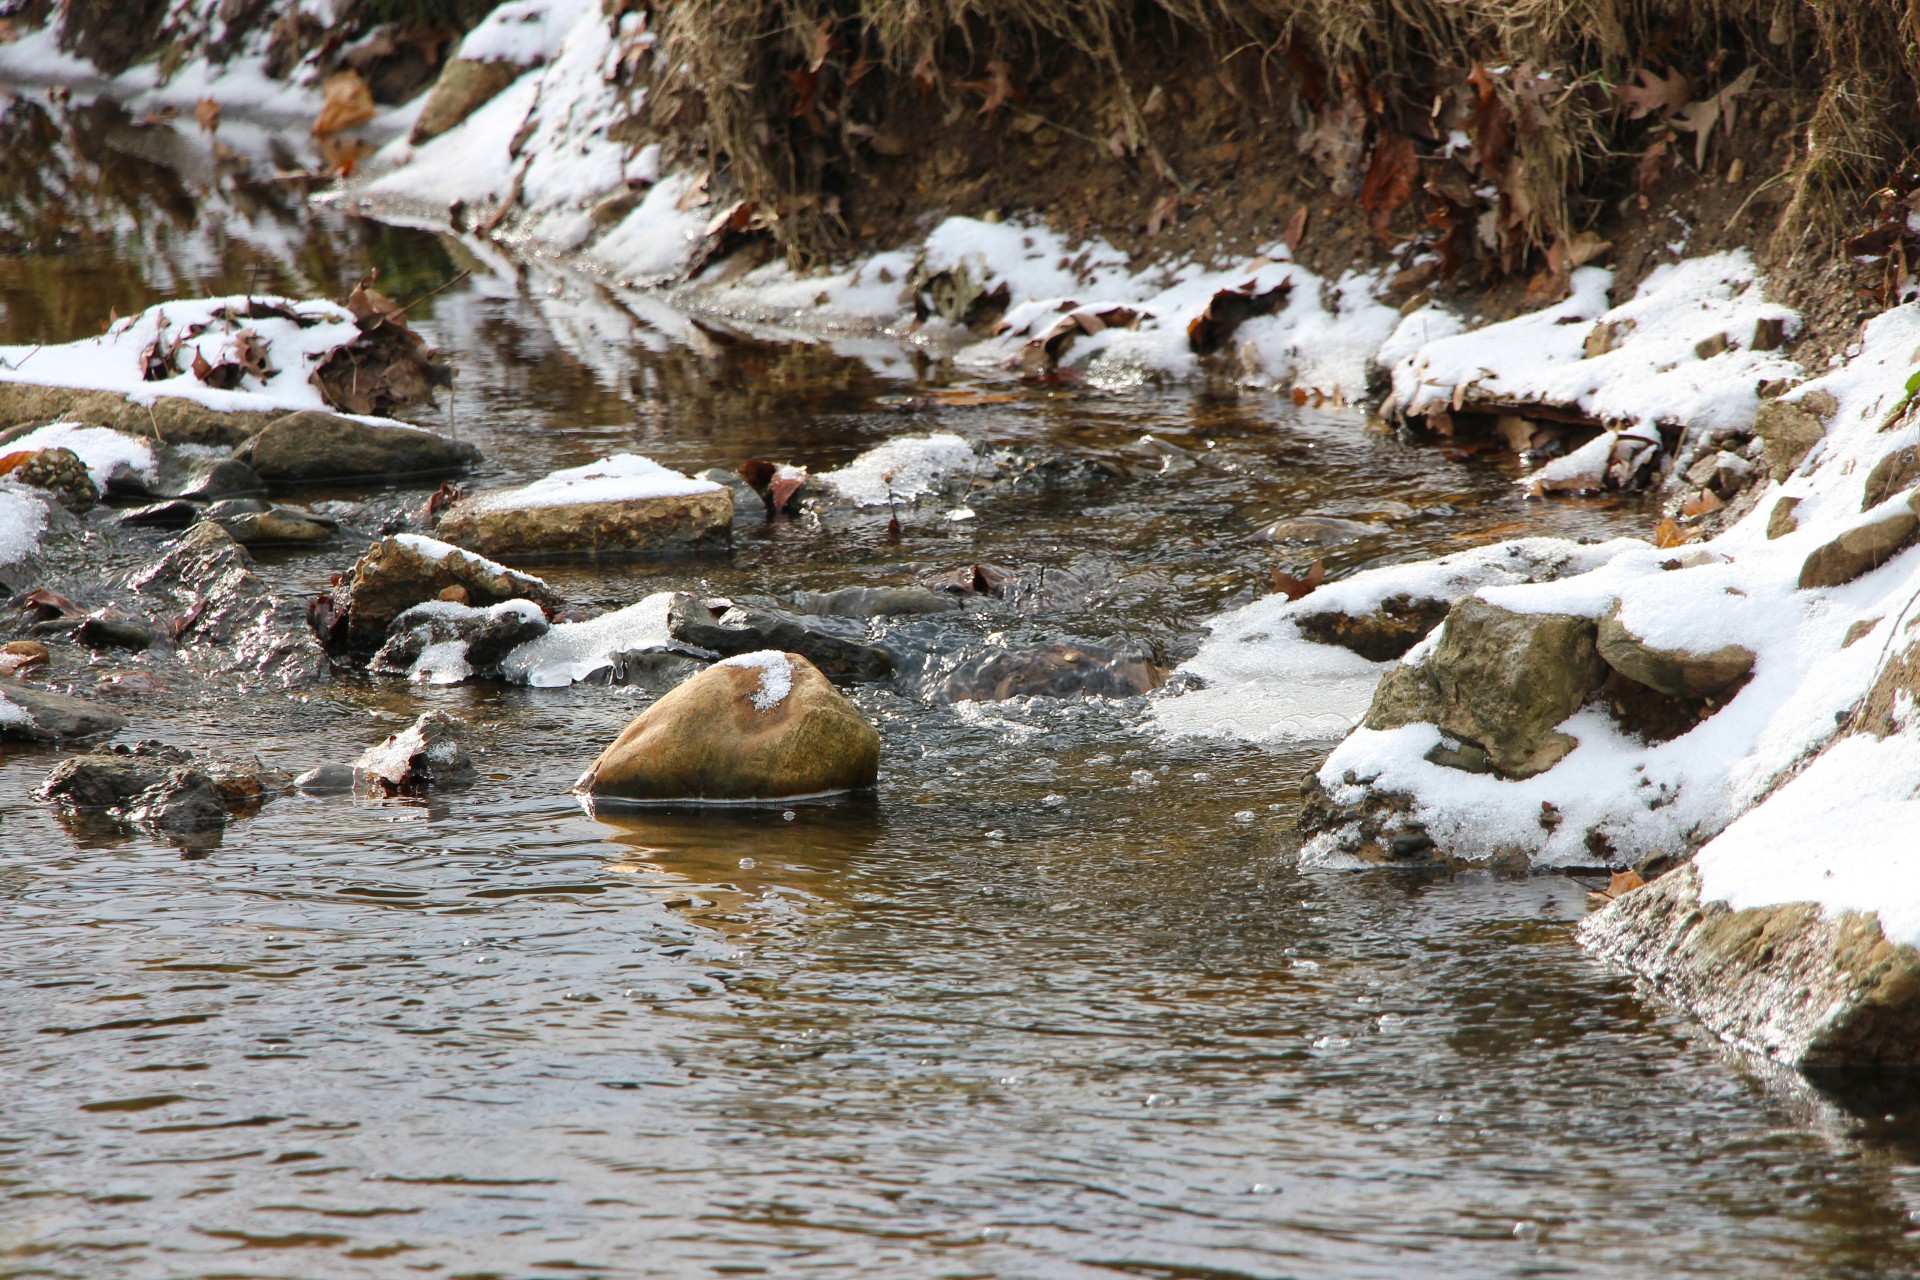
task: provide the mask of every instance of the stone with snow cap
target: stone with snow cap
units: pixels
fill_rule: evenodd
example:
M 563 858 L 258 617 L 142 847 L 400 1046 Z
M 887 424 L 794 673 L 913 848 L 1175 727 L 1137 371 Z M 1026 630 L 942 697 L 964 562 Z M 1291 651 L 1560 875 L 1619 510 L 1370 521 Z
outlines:
M 355 790 L 374 795 L 423 795 L 432 790 L 472 784 L 477 775 L 469 754 L 460 737 L 459 722 L 441 711 L 422 714 L 410 727 L 368 748 L 354 764 Z
M 574 786 L 576 792 L 595 802 L 671 803 L 734 803 L 799 799 L 872 788 L 878 777 L 879 733 L 815 666 L 798 654 L 770 650 L 737 655 L 692 676 L 645 711 L 605 750 Z
M 1669 696 L 1688 699 L 1719 697 L 1744 682 L 1752 672 L 1756 657 L 1751 650 L 1739 645 L 1725 645 L 1703 652 L 1653 645 L 1621 622 L 1618 605 L 1598 623 L 1597 649 L 1607 665 L 1622 676 Z
M 494 556 L 517 558 L 559 555 L 620 555 L 723 548 L 730 543 L 734 496 L 726 486 L 681 474 L 636 454 L 620 454 L 554 473 L 520 488 L 483 491 L 460 499 L 442 515 L 436 534 Z
M 541 579 L 515 571 L 451 543 L 412 534 L 398 534 L 372 545 L 355 565 L 351 576 L 337 588 L 330 604 L 334 619 L 328 635 L 357 650 L 373 650 L 383 643 L 394 620 L 412 606 L 435 599 L 450 587 L 460 587 L 474 606 L 489 606 L 517 599 L 530 600 L 550 613 L 561 606 L 563 600 Z

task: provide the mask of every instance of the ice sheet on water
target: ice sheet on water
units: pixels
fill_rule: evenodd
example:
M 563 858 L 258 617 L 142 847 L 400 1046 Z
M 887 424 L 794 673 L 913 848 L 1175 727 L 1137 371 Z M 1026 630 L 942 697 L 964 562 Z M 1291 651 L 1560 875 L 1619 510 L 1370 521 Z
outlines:
M 559 624 L 542 636 L 514 648 L 502 663 L 502 674 L 507 680 L 537 687 L 560 687 L 583 680 L 612 665 L 616 655 L 625 651 L 665 645 L 672 640 L 666 627 L 672 592 L 652 594 L 632 605 L 584 622 Z

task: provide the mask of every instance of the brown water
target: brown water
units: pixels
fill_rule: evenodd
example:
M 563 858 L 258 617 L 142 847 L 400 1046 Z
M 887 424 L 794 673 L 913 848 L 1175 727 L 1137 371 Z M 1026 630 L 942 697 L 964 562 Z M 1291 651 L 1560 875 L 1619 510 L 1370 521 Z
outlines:
M 1328 744 L 1283 751 L 1155 738 L 1137 700 L 943 707 L 882 687 L 856 694 L 884 734 L 883 783 L 873 801 L 781 811 L 588 819 L 565 794 L 583 764 L 645 701 L 632 689 L 414 688 L 350 677 L 297 692 L 207 687 L 163 666 L 164 692 L 128 702 L 135 737 L 257 753 L 290 770 L 345 757 L 429 706 L 467 718 L 484 779 L 426 804 L 279 799 L 196 858 L 141 833 L 68 825 L 30 795 L 56 755 L 15 749 L 0 765 L 0 1276 L 173 1277 L 869 1275 L 891 1277 L 1903 1276 L 1920 1272 L 1916 1109 L 1900 1090 L 1842 1104 L 1727 1054 L 1576 949 L 1585 886 L 1572 878 L 1301 873 L 1293 863 L 1293 783 Z M 828 467 L 889 436 L 932 429 L 1123 465 L 1131 474 L 1083 494 L 987 497 L 968 524 L 911 512 L 895 545 L 880 518 L 744 529 L 729 559 L 555 571 L 573 596 L 612 605 L 667 586 L 772 598 L 982 561 L 1074 569 L 1086 597 L 1032 614 L 992 606 L 968 617 L 973 632 L 1193 650 L 1205 617 L 1262 591 L 1269 564 L 1311 560 L 1245 539 L 1275 515 L 1371 516 L 1383 535 L 1328 557 L 1336 573 L 1522 531 L 1598 536 L 1645 528 L 1644 511 L 1519 503 L 1497 467 L 1449 462 L 1340 414 L 1299 413 L 1268 396 L 1009 385 L 1012 401 L 899 413 L 941 373 L 749 340 L 675 346 L 581 280 L 535 268 L 476 276 L 422 308 L 421 324 L 460 364 L 452 426 L 488 452 L 480 481 L 519 480 L 623 447 L 690 469 L 768 455 Z M 0 115 L 16 176 L 22 159 L 66 173 L 68 191 L 121 190 L 82 209 L 10 195 L 12 213 L 73 215 L 0 261 L 0 342 L 67 339 L 165 296 L 253 287 L 335 293 L 370 264 L 404 297 L 476 260 L 432 236 L 305 210 L 287 191 L 144 160 L 131 170 L 125 123 L 101 106 L 50 116 L 23 99 Z M 310 590 L 349 564 L 381 512 L 421 493 L 343 494 L 350 535 L 339 547 L 262 558 L 276 584 Z M 92 573 L 155 553 L 113 534 Z M 64 651 L 60 676 L 86 692 L 98 672 Z M 138 138 L 143 155 L 206 144 Z

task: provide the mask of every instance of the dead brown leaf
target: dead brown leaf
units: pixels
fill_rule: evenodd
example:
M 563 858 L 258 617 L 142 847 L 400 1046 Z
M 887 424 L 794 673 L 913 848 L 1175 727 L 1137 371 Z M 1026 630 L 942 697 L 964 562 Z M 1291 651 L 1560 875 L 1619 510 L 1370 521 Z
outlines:
M 221 107 L 219 103 L 209 98 L 202 98 L 196 106 L 195 116 L 201 131 L 212 133 L 218 130 Z
M 1190 322 L 1188 328 L 1189 347 L 1196 354 L 1210 354 L 1226 345 L 1241 323 L 1256 316 L 1271 314 L 1284 304 L 1291 290 L 1291 281 L 1284 281 L 1271 289 L 1257 292 L 1252 281 L 1239 287 L 1216 292 L 1201 313 Z
M 832 18 L 821 18 L 809 37 L 809 58 L 807 68 L 809 72 L 816 73 L 820 70 L 829 55 L 837 48 L 838 42 L 832 34 Z
M 1588 896 L 1589 900 L 1597 904 L 1614 901 L 1625 893 L 1644 886 L 1646 882 L 1634 869 L 1612 872 L 1607 888 L 1601 890 L 1591 891 Z
M 1726 504 L 1710 489 L 1702 489 L 1683 503 L 1680 509 L 1682 517 L 1690 520 L 1698 518 L 1721 508 Z
M 1166 226 L 1178 224 L 1179 195 L 1177 191 L 1170 191 L 1155 200 L 1149 209 L 1145 224 L 1146 234 L 1150 237 L 1157 236 Z
M 1290 254 L 1296 253 L 1307 231 L 1309 216 L 1309 207 L 1303 204 L 1296 211 L 1281 234 L 1280 240 L 1286 247 Z
M 987 78 L 983 80 L 964 82 L 958 86 L 963 89 L 980 92 L 984 95 L 984 103 L 977 114 L 991 123 L 1003 106 L 1024 96 L 1014 83 L 1012 64 L 1003 59 L 991 59 L 987 64 Z
M 1394 214 L 1410 199 L 1419 178 L 1419 166 L 1412 139 L 1383 129 L 1375 145 L 1361 191 L 1360 202 L 1368 217 L 1368 225 L 1376 242 L 1385 248 L 1392 243 L 1391 221 Z
M 1699 539 L 1703 531 L 1686 529 L 1670 518 L 1664 518 L 1656 527 L 1653 534 L 1653 541 L 1656 548 L 1666 549 L 1684 545 Z
M 1304 576 L 1296 577 L 1272 566 L 1270 571 L 1275 592 L 1285 595 L 1288 600 L 1298 600 L 1311 593 L 1323 582 L 1326 571 L 1324 561 L 1316 559 Z
M 357 126 L 371 120 L 377 112 L 369 86 L 357 72 L 344 70 L 328 76 L 322 85 L 323 103 L 311 131 L 315 136 L 324 136 Z
M 1629 108 L 1629 118 L 1637 120 L 1651 115 L 1663 119 L 1681 110 L 1692 97 L 1692 84 L 1685 76 L 1670 70 L 1664 75 L 1657 75 L 1643 67 L 1635 70 L 1633 81 L 1623 83 L 1616 89 L 1616 97 Z

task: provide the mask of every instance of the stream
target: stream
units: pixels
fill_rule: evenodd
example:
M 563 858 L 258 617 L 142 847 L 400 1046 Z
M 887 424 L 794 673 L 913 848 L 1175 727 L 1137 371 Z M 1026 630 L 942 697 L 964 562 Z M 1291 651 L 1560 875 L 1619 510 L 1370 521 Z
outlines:
M 357 753 L 429 708 L 466 721 L 482 779 L 424 803 L 290 796 L 229 825 L 218 847 L 185 852 L 142 832 L 67 822 L 33 794 L 58 753 L 0 747 L 0 1270 L 15 1277 L 872 1275 L 890 1277 L 1873 1277 L 1920 1273 L 1920 1105 L 1829 1096 L 1731 1053 L 1584 956 L 1572 938 L 1592 877 L 1300 872 L 1292 823 L 1297 781 L 1332 745 L 1160 736 L 1138 698 L 945 703 L 879 684 L 853 693 L 883 735 L 878 795 L 846 804 L 588 817 L 567 788 L 649 697 L 634 687 L 440 687 L 346 674 L 306 690 L 173 684 L 120 702 L 135 739 L 238 752 L 294 772 Z M 891 437 L 935 430 L 1082 464 L 1073 482 L 999 491 L 962 521 L 937 504 L 832 523 L 741 521 L 731 556 L 702 560 L 533 566 L 570 598 L 612 608 L 667 588 L 764 602 L 851 585 L 910 582 L 975 562 L 1058 571 L 1067 587 L 1038 602 L 987 602 L 953 625 L 988 638 L 1132 647 L 1169 666 L 1193 653 L 1208 617 L 1269 591 L 1271 567 L 1340 573 L 1516 536 L 1644 534 L 1652 509 L 1632 503 L 1524 502 L 1506 466 L 1405 443 L 1353 411 L 1319 411 L 1228 387 L 1100 388 L 961 371 L 895 340 L 848 336 L 809 345 L 717 321 L 698 331 L 563 267 L 307 204 L 285 170 L 306 140 L 235 121 L 216 160 L 189 123 L 138 125 L 111 103 L 0 97 L 0 343 L 66 342 L 167 297 L 253 290 L 339 297 L 369 268 L 402 300 L 472 271 L 410 316 L 458 370 L 450 405 L 421 419 L 485 450 L 471 487 L 520 482 L 626 449 L 689 472 L 764 457 L 826 470 Z M 338 544 L 257 557 L 275 590 L 316 594 L 370 542 L 373 510 L 423 502 L 420 487 L 298 495 L 346 511 Z M 1252 533 L 1294 515 L 1368 520 L 1378 535 L 1332 548 L 1277 547 Z M 161 535 L 101 534 L 97 573 L 158 557 Z

